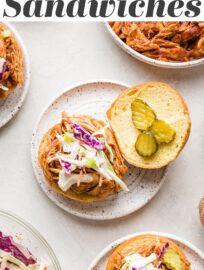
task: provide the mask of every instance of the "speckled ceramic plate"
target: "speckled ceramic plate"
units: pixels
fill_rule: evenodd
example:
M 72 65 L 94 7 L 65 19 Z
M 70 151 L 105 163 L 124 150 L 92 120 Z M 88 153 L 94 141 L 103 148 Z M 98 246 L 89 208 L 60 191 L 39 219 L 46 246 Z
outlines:
M 105 26 L 108 32 L 118 46 L 124 50 L 127 53 L 133 57 L 141 61 L 151 65 L 160 67 L 164 68 L 179 69 L 189 68 L 203 64 L 204 64 L 204 58 L 202 58 L 190 61 L 184 62 L 168 62 L 156 60 L 146 56 L 136 51 L 123 42 L 116 34 L 112 29 L 107 21 L 106 23 L 105 21 Z
M 88 270 L 105 270 L 106 268 L 107 263 L 110 256 L 116 247 L 125 241 L 132 238 L 133 237 L 146 234 L 151 234 L 166 237 L 175 242 L 183 251 L 191 263 L 191 270 L 203 270 L 204 268 L 204 254 L 194 246 L 188 242 L 176 236 L 170 234 L 153 232 L 141 232 L 143 233 L 139 233 L 126 236 L 118 240 L 111 244 L 102 251 L 93 261 L 89 267 Z
M 24 101 L 29 88 L 30 78 L 31 69 L 30 66 L 29 57 L 25 46 L 21 38 L 15 29 L 8 23 L 4 23 L 6 26 L 12 33 L 15 37 L 22 50 L 24 61 L 24 63 L 25 81 L 23 85 L 18 85 L 16 88 L 0 106 L 0 128 L 10 121 L 16 114 L 18 112 L 22 105 Z
M 165 168 L 157 170 L 145 170 L 136 168 L 130 166 L 127 174 L 124 179 L 130 190 L 129 194 L 122 192 L 116 195 L 112 195 L 101 201 L 87 204 L 79 202 L 66 198 L 50 189 L 45 180 L 42 171 L 37 162 L 37 155 L 40 141 L 48 129 L 60 121 L 62 111 L 66 111 L 70 114 L 86 114 L 106 121 L 106 112 L 110 105 L 127 86 L 122 84 L 109 82 L 96 82 L 92 83 L 86 83 L 79 86 L 73 87 L 64 92 L 54 99 L 42 113 L 33 133 L 32 144 L 32 160 L 35 173 L 38 181 L 41 187 L 46 194 L 53 202 L 66 211 L 74 215 L 84 218 L 98 220 L 105 220 L 117 218 L 130 214 L 143 206 L 157 193 L 164 181 L 166 169 Z

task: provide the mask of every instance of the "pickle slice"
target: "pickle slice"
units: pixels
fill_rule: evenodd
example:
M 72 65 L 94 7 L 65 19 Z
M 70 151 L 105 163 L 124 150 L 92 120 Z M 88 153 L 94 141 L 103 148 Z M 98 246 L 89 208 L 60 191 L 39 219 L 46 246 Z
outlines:
M 175 137 L 176 133 L 174 129 L 168 124 L 165 122 L 161 120 L 156 120 L 153 124 L 151 128 L 151 131 L 155 138 L 158 143 L 169 143 L 173 141 Z
M 162 257 L 162 261 L 164 265 L 166 265 L 168 269 L 173 270 L 183 270 L 184 268 L 184 264 L 180 257 L 178 253 L 171 248 L 167 248 Z
M 143 157 L 150 157 L 154 154 L 155 154 L 158 148 L 158 147 L 157 143 L 155 139 L 151 134 L 147 133 L 141 133 L 138 137 L 135 146 L 135 148 L 138 154 Z
M 155 120 L 156 117 L 154 111 L 150 108 L 148 104 L 143 101 L 139 99 L 135 99 L 133 103 L 131 104 L 132 116 L 132 120 L 136 128 L 137 128 L 144 131 L 148 130 L 148 128 L 150 128 Z

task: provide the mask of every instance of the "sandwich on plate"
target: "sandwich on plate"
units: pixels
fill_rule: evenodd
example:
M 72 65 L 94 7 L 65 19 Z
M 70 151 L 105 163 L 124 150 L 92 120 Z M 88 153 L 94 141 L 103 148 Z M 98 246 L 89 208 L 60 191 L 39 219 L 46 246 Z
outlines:
M 9 95 L 15 90 L 18 85 L 23 83 L 24 81 L 24 68 L 22 52 L 20 47 L 16 39 L 9 29 L 2 23 L 0 23 L 0 104 L 2 104 Z
M 107 115 L 110 125 L 113 131 L 123 157 L 128 163 L 140 168 L 153 169 L 160 169 L 176 159 L 188 140 L 191 128 L 191 122 L 188 108 L 184 100 L 179 93 L 168 85 L 163 83 L 153 82 L 148 82 L 150 83 L 141 84 L 126 90 L 119 96 L 108 110 Z
M 177 244 L 167 238 L 156 235 L 148 234 L 144 234 L 133 238 L 126 241 L 117 247 L 111 255 L 108 261 L 107 265 L 106 270 L 191 270 L 190 263 L 181 249 Z
M 40 144 L 38 155 L 39 164 L 43 171 L 46 180 L 51 188 L 65 196 L 72 199 L 84 202 L 90 202 L 97 201 L 121 190 L 128 191 L 126 184 L 121 180 L 122 176 L 126 173 L 127 169 L 125 165 L 113 133 L 110 128 L 101 121 L 86 115 L 72 116 L 62 113 L 62 117 L 61 122 L 57 124 L 47 131 Z
M 28 249 L 21 245 L 15 242 L 11 236 L 4 235 L 1 231 L 0 233 L 0 269 L 5 270 L 48 270 L 44 262 L 38 262 Z

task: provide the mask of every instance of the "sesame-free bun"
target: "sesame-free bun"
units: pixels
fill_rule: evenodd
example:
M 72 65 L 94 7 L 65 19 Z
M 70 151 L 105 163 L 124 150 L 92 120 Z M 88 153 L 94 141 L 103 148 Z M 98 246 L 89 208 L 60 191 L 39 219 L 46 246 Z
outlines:
M 188 108 L 182 96 L 174 89 L 167 84 L 156 82 L 149 82 L 147 83 L 138 85 L 132 88 L 125 90 L 115 101 L 107 112 L 107 116 L 112 129 L 114 133 L 123 156 L 127 162 L 137 167 L 148 169 L 156 169 L 161 168 L 167 165 L 171 162 L 175 160 L 185 145 L 189 137 L 191 128 L 191 122 Z M 153 109 L 158 120 L 163 120 L 171 125 L 176 130 L 176 137 L 170 144 L 160 144 L 157 152 L 152 156 L 148 158 L 143 157 L 138 154 L 135 149 L 135 143 L 138 136 L 141 132 L 133 125 L 132 119 L 131 104 L 136 98 L 144 101 Z

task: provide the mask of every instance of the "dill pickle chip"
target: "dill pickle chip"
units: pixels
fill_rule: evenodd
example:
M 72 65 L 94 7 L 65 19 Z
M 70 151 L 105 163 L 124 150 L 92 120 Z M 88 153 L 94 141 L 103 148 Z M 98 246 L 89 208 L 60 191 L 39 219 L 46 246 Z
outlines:
M 141 133 L 138 137 L 135 146 L 135 148 L 138 154 L 143 157 L 150 157 L 154 154 L 155 154 L 158 148 L 158 147 L 157 143 L 155 139 L 151 134 L 147 133 Z
M 155 120 L 156 117 L 154 111 L 150 108 L 148 104 L 143 101 L 139 99 L 135 99 L 133 103 L 131 104 L 132 116 L 132 120 L 136 128 L 137 128 L 144 131 L 148 130 L 148 128 L 150 128 Z
M 162 257 L 162 261 L 163 263 L 168 269 L 173 270 L 183 270 L 184 268 L 184 264 L 180 257 L 178 253 L 171 248 L 167 248 Z
M 169 143 L 173 141 L 175 137 L 176 133 L 174 129 L 168 124 L 165 122 L 161 120 L 156 120 L 153 124 L 151 128 L 151 131 L 155 138 L 158 143 Z

